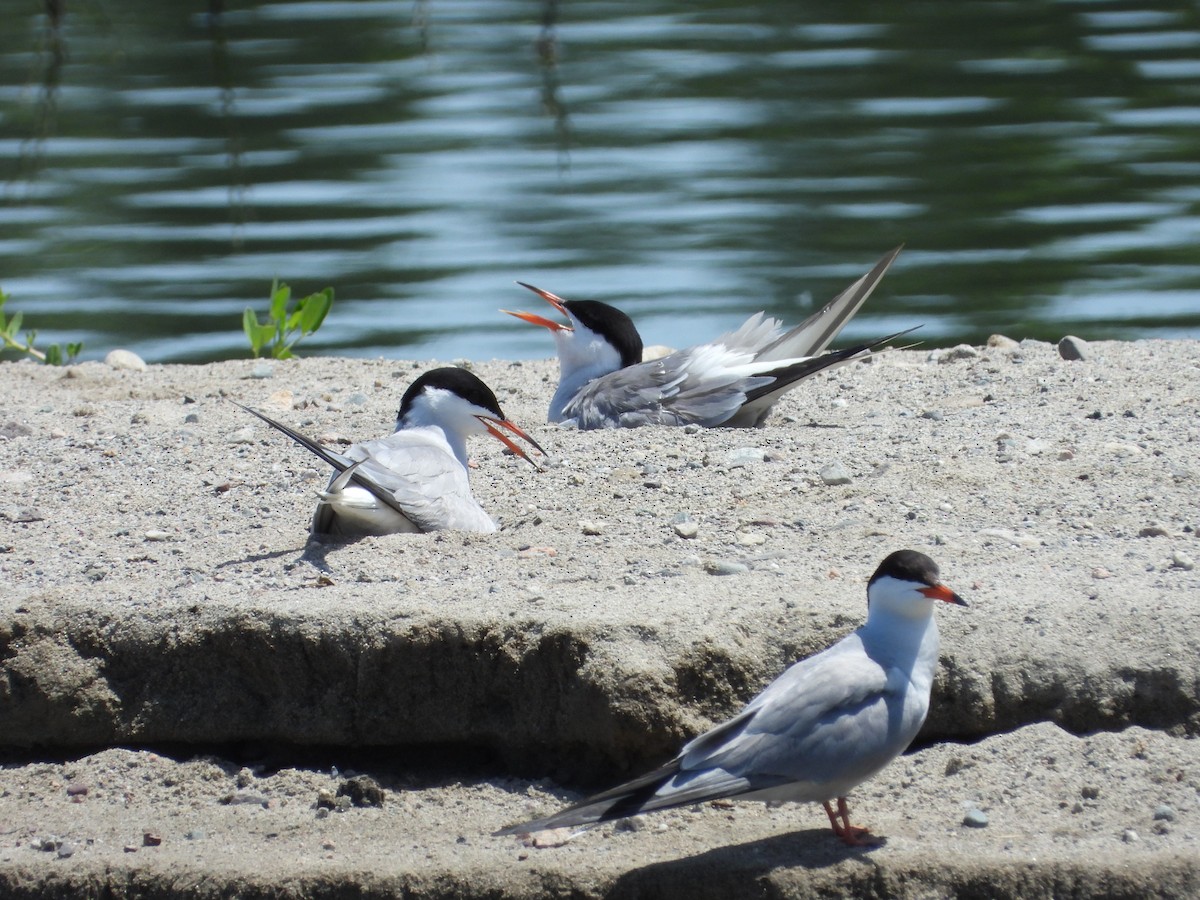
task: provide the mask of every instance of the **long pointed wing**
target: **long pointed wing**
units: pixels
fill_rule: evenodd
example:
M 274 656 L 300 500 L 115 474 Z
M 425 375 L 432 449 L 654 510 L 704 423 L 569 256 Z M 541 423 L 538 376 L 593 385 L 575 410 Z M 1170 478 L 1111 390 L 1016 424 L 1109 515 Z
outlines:
M 231 401 L 243 409 L 280 431 L 336 469 L 339 473 L 344 472 L 354 464 L 355 460 L 332 451 L 305 435 L 248 406 Z M 360 465 L 350 477 L 352 482 L 370 492 L 375 498 L 401 515 L 408 515 L 403 508 L 388 491 L 373 481 L 368 472 Z
M 771 345 L 760 352 L 757 358 L 764 361 L 814 356 L 824 351 L 862 306 L 902 250 L 904 245 L 900 245 L 881 258 L 871 270 L 848 287 L 827 304 L 800 324 L 780 337 Z

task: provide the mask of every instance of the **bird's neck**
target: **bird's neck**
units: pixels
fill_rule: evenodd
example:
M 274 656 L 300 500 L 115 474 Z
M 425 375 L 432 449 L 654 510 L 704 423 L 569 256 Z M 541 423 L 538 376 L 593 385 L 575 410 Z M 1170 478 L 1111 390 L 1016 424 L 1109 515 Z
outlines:
M 548 414 L 548 421 L 552 423 L 561 422 L 565 417 L 564 410 L 571 401 L 589 382 L 612 372 L 616 369 L 602 361 L 589 364 L 579 367 L 570 367 L 560 359 L 560 381 L 551 401 Z
M 466 443 L 466 435 L 435 421 L 427 419 L 419 414 L 410 414 L 398 422 L 395 431 L 422 431 L 444 442 L 449 450 L 457 459 L 464 469 L 468 469 L 468 457 Z
M 867 623 L 862 627 L 860 634 L 870 656 L 882 665 L 899 667 L 910 671 L 914 686 L 924 689 L 931 685 L 938 658 L 939 637 L 935 618 L 931 615 L 927 617 L 911 618 L 886 610 L 872 610 Z

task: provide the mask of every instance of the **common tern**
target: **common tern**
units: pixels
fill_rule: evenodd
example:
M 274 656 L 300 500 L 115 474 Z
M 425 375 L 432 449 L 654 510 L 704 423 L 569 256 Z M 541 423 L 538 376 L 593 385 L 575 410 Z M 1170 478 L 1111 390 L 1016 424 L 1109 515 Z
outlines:
M 967 606 L 964 600 L 940 582 L 938 567 L 927 555 L 911 550 L 899 550 L 884 558 L 867 586 L 868 610 L 866 624 L 827 649 L 792 665 L 728 721 L 688 742 L 673 760 L 642 777 L 586 799 L 551 816 L 502 829 L 498 836 L 610 821 L 653 811 L 729 798 L 774 802 L 822 802 L 835 834 L 849 845 L 865 844 L 868 830 L 851 824 L 846 797 L 851 789 L 879 772 L 911 743 L 925 719 L 938 658 L 938 633 L 932 610 L 937 600 Z
M 560 369 L 559 384 L 549 406 L 548 422 L 574 424 L 581 429 L 642 426 L 647 424 L 752 427 L 762 424 L 777 399 L 800 381 L 830 367 L 871 356 L 872 350 L 912 329 L 828 353 L 823 352 L 864 303 L 903 247 L 897 247 L 834 299 L 795 328 L 783 333 L 781 322 L 760 312 L 748 318 L 741 327 L 712 341 L 675 352 L 656 360 L 642 362 L 643 341 L 629 316 L 612 306 L 598 301 L 568 300 L 523 282 L 518 283 L 542 297 L 569 321 L 563 324 L 530 312 L 501 310 L 529 323 L 549 329 L 555 339 Z
M 525 440 L 545 457 L 545 451 L 529 435 L 505 417 L 493 392 L 483 381 L 465 369 L 444 366 L 419 375 L 402 397 L 394 433 L 386 437 L 353 444 L 343 453 L 334 452 L 314 440 L 250 407 L 242 407 L 303 446 L 336 469 L 326 489 L 317 493 L 320 499 L 312 520 L 311 533 L 344 537 L 444 530 L 494 532 L 498 526 L 473 497 L 468 480 L 466 438 L 473 434 L 490 434 L 537 468 L 535 461 L 505 433 L 505 429 Z

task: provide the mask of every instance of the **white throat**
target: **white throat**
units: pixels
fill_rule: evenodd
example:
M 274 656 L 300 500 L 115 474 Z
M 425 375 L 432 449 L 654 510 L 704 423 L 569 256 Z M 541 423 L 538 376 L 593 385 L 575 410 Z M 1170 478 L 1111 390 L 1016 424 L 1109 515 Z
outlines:
M 460 464 L 466 469 L 468 462 L 466 439 L 471 434 L 487 430 L 474 414 L 474 407 L 457 394 L 440 388 L 428 388 L 411 404 L 403 419 L 397 420 L 396 431 L 419 428 L 435 430 L 439 432 Z
M 620 354 L 607 340 L 577 322 L 573 322 L 574 330 L 570 331 L 559 330 L 554 332 L 560 369 L 559 383 L 549 407 L 548 421 L 555 423 L 563 421 L 565 408 L 581 389 L 593 380 L 618 370 L 622 367 Z

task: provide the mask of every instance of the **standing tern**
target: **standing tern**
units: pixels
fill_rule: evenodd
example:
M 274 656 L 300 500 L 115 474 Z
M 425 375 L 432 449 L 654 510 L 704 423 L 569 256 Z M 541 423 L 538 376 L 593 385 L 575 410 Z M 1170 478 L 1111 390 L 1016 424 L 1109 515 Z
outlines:
M 926 718 L 938 656 L 938 633 L 932 610 L 936 600 L 967 606 L 964 600 L 940 582 L 938 567 L 928 556 L 910 549 L 887 555 L 872 576 L 867 586 L 868 612 L 866 624 L 827 649 L 792 665 L 731 719 L 690 741 L 672 761 L 644 776 L 594 796 L 550 816 L 500 830 L 498 836 L 610 821 L 648 812 L 728 798 L 775 802 L 822 802 L 836 836 L 850 845 L 866 844 L 867 829 L 850 824 L 846 796 L 851 789 L 876 774 L 909 746 Z
M 830 367 L 871 356 L 871 350 L 913 329 L 824 354 L 824 350 L 864 303 L 903 247 L 898 246 L 834 299 L 795 328 L 783 333 L 781 323 L 761 312 L 750 317 L 741 327 L 710 342 L 677 351 L 660 359 L 642 362 L 643 341 L 628 315 L 602 301 L 570 301 L 521 281 L 517 283 L 542 297 L 569 321 L 565 325 L 529 312 L 501 310 L 529 323 L 549 329 L 556 342 L 561 380 L 549 406 L 549 422 L 570 423 L 582 429 L 641 426 L 651 424 L 750 427 L 761 425 L 777 399 L 800 381 Z
M 545 452 L 529 435 L 505 417 L 493 392 L 476 376 L 462 368 L 446 367 L 426 371 L 411 384 L 401 400 L 395 431 L 387 437 L 353 444 L 342 455 L 250 407 L 244 409 L 276 428 L 335 468 L 326 490 L 318 492 L 320 500 L 312 520 L 311 533 L 347 537 L 446 530 L 493 532 L 498 527 L 471 494 L 468 478 L 466 440 L 469 435 L 488 433 L 536 467 L 532 458 L 500 429 L 505 429 L 526 440 L 545 457 Z

